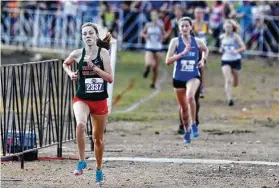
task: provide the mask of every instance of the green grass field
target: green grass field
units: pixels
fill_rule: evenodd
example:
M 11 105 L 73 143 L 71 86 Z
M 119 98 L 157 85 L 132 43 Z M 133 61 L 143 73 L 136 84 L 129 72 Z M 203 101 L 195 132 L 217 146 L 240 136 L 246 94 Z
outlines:
M 224 120 L 231 124 L 244 125 L 248 125 L 255 121 L 271 127 L 274 126 L 274 121 L 279 122 L 279 81 L 278 76 L 279 74 L 278 63 L 271 67 L 267 65 L 267 61 L 276 61 L 258 58 L 243 59 L 243 68 L 240 73 L 240 83 L 238 87 L 233 89 L 233 94 L 236 99 L 236 105 L 230 109 L 227 105 L 224 90 L 224 83 L 220 65 L 220 56 L 210 53 L 206 70 L 206 98 L 201 100 L 201 109 L 200 114 L 203 122 L 207 121 L 210 122 L 218 121 L 222 124 Z M 142 75 L 144 68 L 144 52 L 126 51 L 122 51 L 117 53 L 117 59 L 113 98 L 114 104 L 109 119 L 111 121 L 139 121 L 143 122 L 164 121 L 178 121 L 178 105 L 173 91 L 172 82 L 172 72 L 173 66 L 166 66 L 163 57 L 160 67 L 168 72 L 167 80 L 161 86 L 162 91 L 157 95 L 131 112 L 127 113 L 114 113 L 126 109 L 143 98 L 155 91 L 149 88 L 151 81 L 151 74 L 147 79 L 143 79 Z M 162 71 L 159 71 L 159 78 L 162 78 Z M 218 130 L 219 126 L 211 128 Z
M 264 120 L 271 118 L 274 120 L 279 120 L 279 87 L 279 80 L 274 78 L 279 74 L 278 64 L 272 67 L 267 66 L 265 60 L 259 58 L 243 60 L 243 68 L 240 74 L 240 85 L 232 90 L 237 104 L 232 108 L 227 107 L 226 102 L 223 85 L 223 77 L 220 65 L 220 56 L 216 55 L 210 55 L 206 69 L 206 98 L 201 100 L 201 115 L 210 118 L 211 116 L 218 120 L 224 117 L 230 123 L 244 125 L 251 122 L 253 119 Z M 144 69 L 144 52 L 118 52 L 118 62 L 116 68 L 116 72 L 114 94 L 114 99 L 126 89 L 134 81 L 133 87 L 125 93 L 113 107 L 113 112 L 127 108 L 142 98 L 147 96 L 153 92 L 149 87 L 151 80 L 151 76 L 147 79 L 142 79 L 142 73 Z M 167 81 L 162 84 L 162 91 L 155 97 L 149 101 L 143 104 L 133 111 L 128 113 L 123 114 L 113 113 L 109 116 L 109 120 L 114 121 L 150 121 L 174 119 L 178 118 L 177 111 L 178 107 L 173 90 L 171 82 L 171 78 L 172 66 L 168 67 L 161 61 L 161 68 L 165 69 L 169 72 Z

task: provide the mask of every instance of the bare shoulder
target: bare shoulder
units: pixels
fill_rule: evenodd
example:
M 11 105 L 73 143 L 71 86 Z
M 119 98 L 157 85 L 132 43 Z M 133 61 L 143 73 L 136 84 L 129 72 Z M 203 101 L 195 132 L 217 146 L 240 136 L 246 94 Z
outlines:
M 195 38 L 197 42 L 198 45 L 201 46 L 206 46 L 203 40 L 198 38 Z
M 77 58 L 82 54 L 82 49 L 77 49 L 73 51 L 70 53 L 70 55 L 71 57 L 76 59 Z
M 109 51 L 107 49 L 103 48 L 101 48 L 100 55 L 100 56 L 104 63 L 108 61 L 109 61 L 110 57 L 109 59 L 110 56 Z
M 178 37 L 174 37 L 176 38 L 171 39 L 170 44 L 175 45 L 179 44 L 178 43 Z
M 238 33 L 234 33 L 234 38 L 237 40 L 241 40 L 241 38 L 239 34 Z
M 107 56 L 109 56 L 109 51 L 107 49 L 103 48 L 102 47 L 100 53 L 102 57 Z
M 73 59 L 78 63 L 81 58 L 82 54 L 82 49 L 77 49 L 73 51 L 72 51 L 69 56 L 69 57 Z

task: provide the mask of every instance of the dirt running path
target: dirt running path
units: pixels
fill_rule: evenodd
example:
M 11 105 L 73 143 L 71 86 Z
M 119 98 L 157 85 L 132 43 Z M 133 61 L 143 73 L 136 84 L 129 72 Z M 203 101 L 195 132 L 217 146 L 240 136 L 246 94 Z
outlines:
M 176 134 L 178 123 L 176 114 L 177 105 L 175 99 L 165 101 L 165 94 L 172 90 L 170 79 L 165 83 L 161 92 L 156 98 L 157 102 L 151 101 L 136 111 L 134 115 L 142 113 L 147 109 L 160 118 L 155 118 L 150 115 L 147 120 L 137 121 L 113 121 L 108 124 L 105 140 L 106 151 L 104 157 L 131 157 L 205 159 L 222 159 L 246 161 L 279 161 L 279 87 L 279 80 L 274 78 L 278 75 L 278 69 L 266 68 L 261 62 L 256 66 L 244 65 L 244 71 L 241 75 L 241 85 L 234 90 L 236 98 L 236 105 L 231 108 L 227 107 L 224 99 L 223 82 L 219 69 L 208 68 L 206 98 L 201 101 L 202 105 L 201 112 L 200 138 L 193 140 L 192 144 L 187 147 L 183 144 L 182 137 Z M 163 187 L 167 188 L 178 187 L 197 187 L 201 188 L 220 187 L 246 188 L 251 187 L 279 187 L 279 166 L 222 164 L 181 164 L 159 163 L 121 162 L 104 162 L 104 171 L 106 175 L 106 184 L 102 187 Z M 20 164 L 16 162 L 2 164 L 1 170 L 2 187 L 29 187 L 55 187 L 59 188 L 94 187 L 94 162 L 89 160 L 89 168 L 82 177 L 76 177 L 71 174 L 77 161 L 66 160 L 64 161 L 46 161 L 26 162 L 24 170 L 20 170 Z M 63 156 L 68 157 L 77 157 L 76 146 L 74 142 L 64 144 Z M 40 150 L 40 156 L 56 156 L 56 146 Z M 87 157 L 93 157 L 92 151 L 86 151 Z M 87 150 L 91 147 L 87 139 Z M 174 114 L 174 116 L 167 115 Z

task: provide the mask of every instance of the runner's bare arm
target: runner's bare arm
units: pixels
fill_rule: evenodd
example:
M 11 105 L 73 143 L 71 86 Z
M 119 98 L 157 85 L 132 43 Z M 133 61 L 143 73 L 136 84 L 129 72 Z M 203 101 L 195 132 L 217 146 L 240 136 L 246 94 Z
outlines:
M 236 50 L 237 53 L 240 53 L 245 51 L 246 49 L 246 47 L 243 41 L 239 35 L 237 34 L 235 34 L 235 38 L 237 45 L 238 43 L 239 48 L 237 49 Z
M 201 56 L 202 56 L 200 61 L 198 62 L 198 66 L 201 67 L 203 67 L 205 65 L 209 52 L 209 50 L 202 40 L 198 39 L 196 39 L 197 43 L 198 43 L 199 49 L 201 52 Z
M 71 76 L 72 74 L 72 72 L 70 68 L 70 65 L 76 61 L 77 63 L 77 58 L 78 58 L 81 52 L 80 53 L 80 49 L 76 50 L 75 50 L 72 52 L 70 54 L 67 58 L 63 63 L 63 68 L 68 75 Z
M 146 39 L 148 38 L 147 31 L 147 24 L 146 24 L 143 29 L 141 33 L 141 36 Z
M 101 52 L 101 56 L 103 61 L 104 69 L 104 71 L 102 70 L 96 66 L 93 67 L 93 70 L 102 78 L 106 81 L 110 83 L 114 82 L 113 81 L 112 71 L 111 67 L 111 63 L 110 56 L 108 50 L 107 50 L 103 48 L 102 48 Z
M 199 46 L 199 49 L 202 50 L 200 51 L 205 53 L 202 53 L 202 55 L 201 59 L 206 60 L 207 60 L 209 54 L 209 50 L 202 40 L 198 39 L 196 39 L 197 42 Z
M 171 65 L 172 64 L 183 56 L 183 54 L 182 53 L 176 54 L 175 55 L 175 51 L 178 45 L 178 38 L 173 38 L 170 43 L 166 58 L 166 63 L 167 65 Z
M 220 53 L 223 53 L 224 49 L 223 43 L 222 42 L 220 42 L 221 44 L 218 50 Z M 221 34 L 219 37 L 220 41 L 221 41 L 223 40 L 224 36 L 224 34 Z

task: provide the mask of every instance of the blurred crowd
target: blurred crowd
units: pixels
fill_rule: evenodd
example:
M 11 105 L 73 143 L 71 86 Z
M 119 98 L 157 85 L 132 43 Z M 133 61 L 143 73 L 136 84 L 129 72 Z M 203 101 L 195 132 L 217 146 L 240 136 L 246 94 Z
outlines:
M 217 1 L 213 2 L 201 1 L 91 1 L 69 0 L 62 0 L 58 1 L 2 1 L 1 10 L 6 9 L 20 8 L 26 10 L 38 10 L 36 9 L 60 12 L 67 16 L 69 21 L 74 20 L 78 13 L 84 15 L 84 17 L 101 17 L 102 25 L 108 27 L 114 37 L 117 37 L 119 32 L 119 25 L 122 24 L 124 31 L 141 15 L 145 23 L 149 20 L 149 13 L 153 8 L 158 10 L 163 25 L 166 31 L 171 31 L 172 33 L 169 38 L 176 35 L 177 28 L 176 21 L 183 16 L 188 16 L 194 19 L 195 17 L 195 9 L 199 7 L 203 10 L 204 15 L 203 20 L 208 23 L 209 33 L 215 40 L 214 45 L 217 49 L 220 44 L 219 37 L 223 29 L 222 25 L 225 19 L 231 18 L 239 21 L 240 27 L 240 33 L 249 48 L 255 48 L 256 43 L 262 40 L 260 36 L 264 36 L 260 33 L 269 25 L 271 26 L 269 32 L 278 40 L 278 30 L 274 29 L 274 24 L 279 29 L 279 1 Z M 278 50 L 278 41 L 268 40 L 270 34 L 266 33 L 266 39 L 273 50 L 274 51 Z M 129 34 L 122 39 L 128 41 L 131 37 Z M 123 14 L 120 19 L 119 9 L 123 10 Z M 125 18 L 125 24 L 121 19 Z M 85 19 L 81 22 L 89 21 Z M 272 17 L 278 18 L 274 20 Z M 268 20 L 272 20 L 271 24 Z M 133 28 L 137 30 L 141 28 Z M 131 35 L 134 33 L 132 29 Z M 270 17 L 271 19 L 266 19 Z
M 186 16 L 196 19 L 198 10 L 202 11 L 202 19 L 208 26 L 207 34 L 211 36 L 215 41 L 216 52 L 220 45 L 219 37 L 223 31 L 223 23 L 225 19 L 234 19 L 238 21 L 240 26 L 240 33 L 248 48 L 249 49 L 254 48 L 255 50 L 259 49 L 260 44 L 263 40 L 268 42 L 268 47 L 264 45 L 261 50 L 266 51 L 270 50 L 278 54 L 279 47 L 278 43 L 279 37 L 279 1 L 217 1 L 208 3 L 207 1 L 144 1 L 130 2 L 126 1 L 122 7 L 124 10 L 124 18 L 126 12 L 129 13 L 130 11 L 143 12 L 147 19 L 146 20 L 150 20 L 149 15 L 150 10 L 155 9 L 159 11 L 162 24 L 166 32 L 170 31 L 169 39 L 170 38 L 178 35 L 178 27 L 177 22 L 181 17 Z M 136 19 L 137 14 L 128 22 L 127 27 Z M 104 23 L 108 25 L 117 25 L 112 23 L 108 24 Z M 104 10 L 104 15 L 109 14 Z M 107 7 L 111 6 L 107 2 Z M 270 38 L 270 33 L 274 37 Z M 108 8 L 107 12 L 112 8 Z M 167 43 L 170 40 L 166 40 Z

